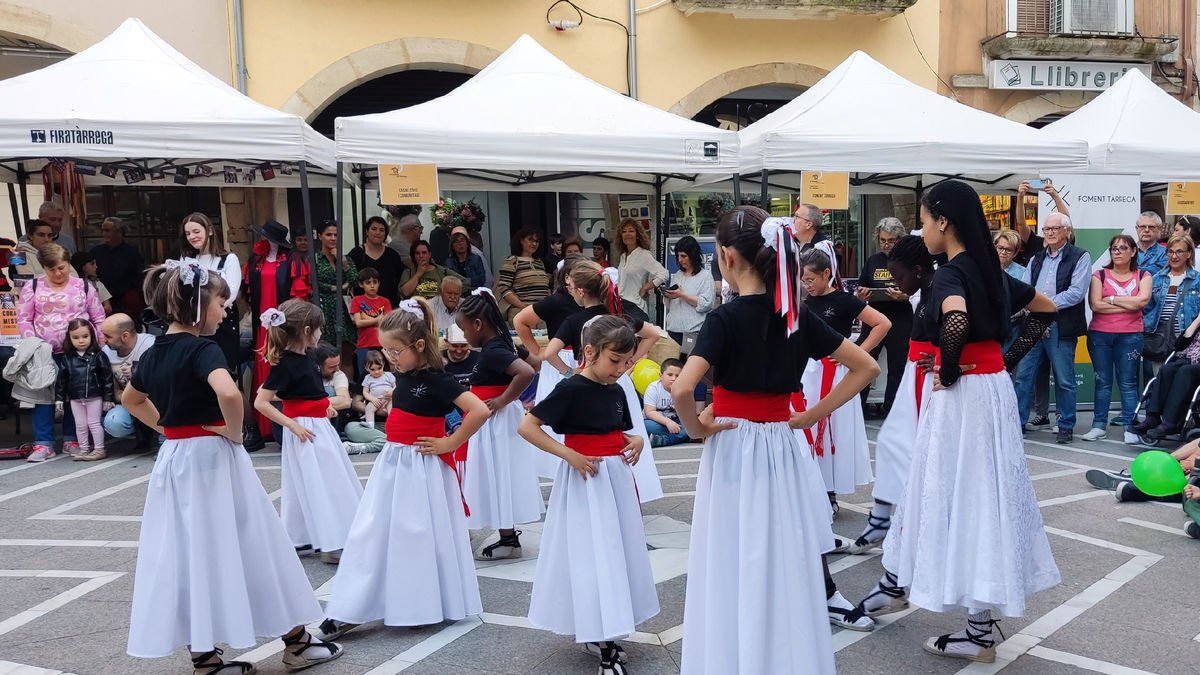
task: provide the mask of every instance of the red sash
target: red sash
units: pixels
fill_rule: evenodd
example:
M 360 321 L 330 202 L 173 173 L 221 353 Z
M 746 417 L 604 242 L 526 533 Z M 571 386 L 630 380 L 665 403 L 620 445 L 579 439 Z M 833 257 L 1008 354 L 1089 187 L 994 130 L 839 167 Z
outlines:
M 163 426 L 163 435 L 170 440 L 181 440 L 193 438 L 210 437 L 220 436 L 220 434 L 203 428 L 205 426 L 220 426 L 224 423 L 221 419 L 207 425 Z
M 964 348 L 960 360 L 961 365 L 972 365 L 976 367 L 969 371 L 964 371 L 962 375 L 971 375 L 992 374 L 1002 372 L 1006 369 L 999 343 L 994 341 L 969 342 Z M 941 352 L 939 348 L 936 358 L 936 362 L 939 366 L 941 362 Z
M 803 391 L 792 393 L 790 398 L 792 409 L 796 412 L 803 412 L 807 410 L 806 401 Z M 804 428 L 803 432 L 810 446 L 810 452 L 814 452 L 814 438 L 810 428 Z
M 408 445 L 414 445 L 419 437 L 445 438 L 445 418 L 441 417 L 418 416 L 393 406 L 385 424 L 385 433 L 387 442 Z M 455 474 L 460 490 L 465 514 L 469 516 L 469 509 L 462 494 L 461 475 L 458 470 L 454 452 L 437 455 Z
M 291 418 L 306 417 L 327 418 L 327 413 L 329 406 L 329 402 L 328 398 L 324 398 L 317 400 L 286 400 L 282 401 L 282 412 L 287 416 Z
M 564 434 L 564 445 L 585 456 L 592 457 L 620 456 L 626 444 L 623 432 L 616 430 L 601 434 Z
M 728 417 L 763 423 L 788 421 L 790 417 L 790 394 L 783 393 L 745 392 L 735 392 L 716 385 L 713 391 L 713 412 L 715 417 Z
M 509 385 L 470 385 L 470 392 L 479 398 L 484 401 L 501 396 L 507 389 Z M 453 453 L 456 463 L 462 463 L 466 461 L 469 443 L 465 442 Z M 462 418 L 465 422 L 468 413 L 463 413 Z
M 831 455 L 836 453 L 836 447 L 833 441 L 830 428 L 832 412 L 817 422 L 816 441 L 813 446 L 815 453 L 818 457 L 824 456 L 825 437 L 829 435 L 829 449 Z M 834 359 L 825 358 L 820 360 L 821 366 L 821 380 L 818 400 L 826 398 L 832 390 L 838 364 Z
M 937 353 L 937 349 L 931 342 L 911 340 L 910 338 L 909 345 L 908 360 L 915 363 L 924 357 L 932 355 L 936 357 Z M 917 417 L 919 418 L 922 401 L 922 397 L 924 377 L 929 371 L 919 367 L 916 370 L 916 375 L 914 387 L 915 391 L 914 394 Z

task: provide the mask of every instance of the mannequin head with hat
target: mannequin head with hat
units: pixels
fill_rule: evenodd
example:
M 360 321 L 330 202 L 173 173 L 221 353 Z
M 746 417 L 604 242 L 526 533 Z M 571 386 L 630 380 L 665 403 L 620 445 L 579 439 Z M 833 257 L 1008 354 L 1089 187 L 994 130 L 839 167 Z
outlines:
M 288 239 L 288 228 L 277 221 L 273 220 L 269 220 L 260 228 L 253 228 L 257 235 L 270 245 L 268 259 L 274 259 L 280 248 L 292 249 L 292 246 Z

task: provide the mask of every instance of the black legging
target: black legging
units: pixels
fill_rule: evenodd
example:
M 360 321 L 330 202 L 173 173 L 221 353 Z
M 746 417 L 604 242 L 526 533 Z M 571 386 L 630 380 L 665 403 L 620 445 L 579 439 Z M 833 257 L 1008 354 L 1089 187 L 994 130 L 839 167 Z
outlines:
M 1147 406 L 1147 412 L 1160 415 L 1163 420 L 1173 425 L 1181 425 L 1192 400 L 1193 393 L 1200 384 L 1200 364 L 1192 364 L 1186 357 L 1177 357 L 1163 365 L 1160 369 Z
M 890 409 L 893 403 L 900 384 L 907 361 L 909 339 L 911 331 L 911 321 L 893 319 L 893 324 L 884 339 L 870 354 L 873 359 L 878 360 L 883 349 L 887 349 L 887 378 L 884 396 L 884 409 Z M 867 386 L 861 393 L 862 403 L 865 407 L 871 387 Z

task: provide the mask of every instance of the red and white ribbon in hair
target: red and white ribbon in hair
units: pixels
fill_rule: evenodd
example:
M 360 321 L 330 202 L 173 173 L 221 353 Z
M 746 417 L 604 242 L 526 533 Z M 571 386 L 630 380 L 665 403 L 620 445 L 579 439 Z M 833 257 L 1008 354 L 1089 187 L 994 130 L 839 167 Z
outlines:
M 619 272 L 616 268 L 610 267 L 604 267 L 602 273 L 608 278 L 610 285 L 609 295 L 607 302 L 610 313 L 618 316 L 622 316 L 622 303 L 618 284 L 619 276 Z
M 775 293 L 775 311 L 786 320 L 786 334 L 789 336 L 798 330 L 799 320 L 798 302 L 788 266 L 789 255 L 794 255 L 795 245 L 793 222 L 791 218 L 772 217 L 765 220 L 759 231 L 766 245 L 777 252 Z
M 831 279 L 830 283 L 836 288 L 842 289 L 842 282 L 839 274 L 838 257 L 832 241 L 828 240 L 813 243 L 814 248 L 823 251 L 828 257 L 830 261 Z

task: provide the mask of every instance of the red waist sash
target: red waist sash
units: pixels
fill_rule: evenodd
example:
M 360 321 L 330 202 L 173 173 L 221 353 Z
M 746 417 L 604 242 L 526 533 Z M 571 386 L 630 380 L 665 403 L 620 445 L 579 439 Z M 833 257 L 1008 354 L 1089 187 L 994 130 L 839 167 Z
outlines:
M 1005 370 L 1003 355 L 998 342 L 992 341 L 970 342 L 964 347 L 960 360 L 961 365 L 972 365 L 976 367 L 969 371 L 964 371 L 962 375 L 975 375 L 999 373 Z M 941 351 L 939 348 L 935 362 L 940 366 L 941 360 Z
M 445 417 L 437 417 L 421 416 L 393 407 L 385 424 L 385 433 L 387 442 L 408 445 L 414 445 L 420 437 L 440 438 L 445 437 Z M 453 470 L 462 493 L 461 476 L 458 470 L 454 452 L 448 452 L 436 456 Z M 469 509 L 463 496 L 464 513 L 469 516 Z
M 716 385 L 713 391 L 713 412 L 716 417 L 728 417 L 763 423 L 772 422 L 787 422 L 790 416 L 791 394 L 783 393 L 743 392 L 732 391 Z
M 592 457 L 620 456 L 626 444 L 623 432 L 616 430 L 601 434 L 564 434 L 564 445 L 585 456 Z
M 469 389 L 471 393 L 484 401 L 498 397 L 504 393 L 507 389 L 509 385 L 471 385 Z M 466 442 L 459 446 L 453 454 L 456 462 L 461 463 L 466 461 L 468 450 L 468 443 Z M 465 420 L 468 415 L 464 412 L 461 419 Z
M 915 363 L 923 358 L 931 355 L 936 357 L 938 350 L 931 342 L 923 341 L 910 340 L 909 345 L 908 360 Z M 919 419 L 922 402 L 923 384 L 925 376 L 930 372 L 919 366 L 916 370 L 916 376 L 914 386 L 915 410 Z
M 806 400 L 803 391 L 791 393 L 790 399 L 792 410 L 798 413 L 807 411 L 807 407 Z M 810 446 L 810 452 L 813 452 L 814 444 L 814 439 L 811 428 L 804 428 L 803 432 Z
M 163 435 L 170 440 L 181 440 L 193 438 L 221 436 L 218 433 L 204 429 L 204 426 L 220 426 L 224 423 L 221 419 L 207 425 L 197 425 L 163 426 Z
M 815 454 L 819 457 L 824 455 L 826 438 L 828 437 L 830 454 L 836 454 L 836 446 L 832 437 L 831 424 L 831 413 L 818 421 L 815 442 L 813 446 Z M 837 361 L 831 358 L 824 358 L 820 360 L 821 366 L 821 380 L 818 400 L 823 399 L 829 395 L 833 387 L 838 365 Z
M 307 417 L 327 418 L 327 413 L 329 406 L 329 402 L 328 398 L 323 398 L 318 400 L 286 400 L 282 401 L 282 412 L 290 418 Z

